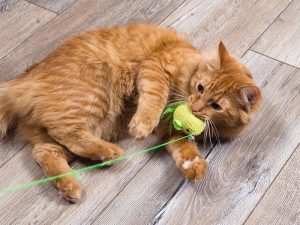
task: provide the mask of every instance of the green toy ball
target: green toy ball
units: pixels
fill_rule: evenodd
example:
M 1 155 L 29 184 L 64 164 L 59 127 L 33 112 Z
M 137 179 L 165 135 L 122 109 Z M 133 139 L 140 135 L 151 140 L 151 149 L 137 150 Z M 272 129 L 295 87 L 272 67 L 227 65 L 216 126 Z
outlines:
M 178 102 L 171 105 L 167 108 L 165 110 L 163 114 L 163 118 L 165 118 L 168 120 L 172 120 L 172 125 L 176 130 L 180 130 L 187 134 L 198 135 L 202 133 L 205 128 L 205 123 L 194 115 L 186 102 Z

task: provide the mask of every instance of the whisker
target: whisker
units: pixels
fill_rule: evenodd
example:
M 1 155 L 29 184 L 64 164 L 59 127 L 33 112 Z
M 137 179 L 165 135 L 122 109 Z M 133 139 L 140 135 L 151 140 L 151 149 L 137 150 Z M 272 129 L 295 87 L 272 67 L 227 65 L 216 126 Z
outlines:
M 172 87 L 172 91 L 171 95 L 177 95 L 182 97 L 187 100 L 189 95 L 186 91 L 179 87 L 173 84 L 172 86 L 173 88 Z
M 209 127 L 208 125 L 209 129 L 209 136 L 210 146 L 212 146 L 212 137 L 210 124 L 208 119 L 208 121 Z
M 172 86 L 176 92 L 177 91 L 180 92 L 180 93 L 185 95 L 188 96 L 189 94 L 183 89 L 178 86 L 177 86 L 174 84 L 172 84 Z
M 212 120 L 211 122 L 214 128 L 216 133 L 217 139 L 220 145 L 220 137 L 216 126 Z
M 173 99 L 168 101 L 166 104 L 168 106 L 173 103 L 180 101 L 186 101 L 183 99 L 178 99 L 180 98 L 176 99 Z
M 187 96 L 176 93 L 171 93 L 170 96 L 172 98 L 176 98 L 180 97 L 186 100 L 189 98 Z
M 205 123 L 204 136 L 204 148 L 206 148 L 206 144 L 207 134 L 207 122 L 205 119 Z
M 174 96 L 176 97 L 171 97 L 171 100 L 179 100 L 177 99 L 185 100 L 186 102 L 187 99 L 180 96 Z
M 209 121 L 205 119 L 206 126 L 205 131 L 206 129 L 206 137 L 208 144 L 209 142 L 210 134 L 210 130 Z
M 212 130 L 217 141 L 220 146 L 220 139 L 218 131 L 213 121 L 211 120 L 209 120 L 210 124 L 211 124 Z

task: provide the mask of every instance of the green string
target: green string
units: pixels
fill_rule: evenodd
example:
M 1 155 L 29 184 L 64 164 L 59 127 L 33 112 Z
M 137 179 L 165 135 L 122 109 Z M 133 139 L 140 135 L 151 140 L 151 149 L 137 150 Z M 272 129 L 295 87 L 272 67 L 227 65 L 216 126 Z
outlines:
M 12 186 L 6 188 L 0 189 L 0 193 L 7 193 L 29 188 L 35 186 L 45 183 L 51 182 L 69 175 L 74 175 L 75 177 L 79 177 L 80 173 L 90 170 L 114 164 L 120 161 L 136 157 L 137 156 L 157 149 L 173 143 L 187 138 L 191 138 L 193 135 L 189 134 L 189 135 L 174 139 L 168 142 L 135 152 L 126 155 L 107 161 L 82 168 L 78 169 L 74 169 L 64 173 L 54 176 L 45 178 L 31 182 L 26 183 L 18 185 Z

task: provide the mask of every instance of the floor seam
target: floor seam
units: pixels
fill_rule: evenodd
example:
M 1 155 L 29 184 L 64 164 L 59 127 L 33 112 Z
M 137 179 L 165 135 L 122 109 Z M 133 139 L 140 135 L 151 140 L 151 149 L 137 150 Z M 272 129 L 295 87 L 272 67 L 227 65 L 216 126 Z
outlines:
M 122 192 L 131 182 L 139 173 L 151 160 L 158 151 L 154 152 L 154 153 L 135 174 L 117 194 L 114 198 L 109 201 L 109 202 L 105 207 L 96 217 L 90 224 L 93 224 L 97 219 L 111 204 Z M 93 213 L 95 211 L 94 209 Z
M 287 5 L 277 16 L 268 26 L 259 36 L 250 46 L 249 48 L 250 50 L 253 46 L 262 36 L 274 23 L 282 14 L 287 8 L 294 0 L 291 0 Z
M 244 225 L 253 213 L 256 208 L 263 199 L 266 194 L 281 173 L 286 166 L 287 164 L 293 156 L 297 149 L 300 145 L 300 143 L 298 143 L 298 144 L 294 149 L 289 157 L 278 172 L 268 187 L 260 198 L 258 202 L 255 205 L 249 214 L 244 221 L 243 224 Z
M 17 45 L 15 46 L 2 56 L 0 57 L 0 61 L 6 56 L 9 54 L 18 47 L 35 35 L 41 32 L 41 30 L 45 27 L 56 18 L 63 14 L 65 11 L 71 7 L 72 7 L 78 3 L 78 0 L 76 2 L 67 7 L 58 14 L 59 13 L 55 13 L 55 16 L 52 18 L 46 23 L 41 27 L 34 32 L 29 36 Z M 31 4 L 35 5 L 37 4 L 34 4 L 25 0 L 27 2 Z M 49 10 L 47 10 L 50 12 L 53 12 Z M 39 7 L 41 6 L 36 5 Z M 41 8 L 43 8 L 42 6 Z
M 284 62 L 280 60 L 264 54 L 258 51 L 251 49 L 247 50 L 250 51 L 251 51 L 255 53 L 268 58 L 276 61 L 280 63 L 285 64 L 296 69 L 300 69 L 299 67 L 292 65 L 288 63 Z
M 15 46 L 3 55 L 0 57 L 0 61 L 13 51 L 18 47 L 20 46 L 29 39 L 33 36 L 41 31 L 41 29 L 48 25 L 52 20 L 58 16 L 60 15 L 57 14 L 42 26 L 39 28 L 25 39 L 21 42 Z
M 0 166 L 0 169 L 3 167 L 11 160 L 23 149 L 28 145 L 28 143 L 24 143 L 26 144 L 23 144 L 21 148 L 7 160 L 4 164 Z
M 181 182 L 180 183 L 175 191 L 166 202 L 160 209 L 153 218 L 155 219 L 162 210 L 167 208 L 170 203 L 172 200 L 182 188 L 185 182 L 185 180 L 184 180 Z M 205 157 L 206 160 L 209 157 L 213 150 L 214 149 L 216 148 L 217 144 L 215 144 L 208 152 L 208 153 Z M 161 216 L 158 219 L 154 220 L 155 221 L 151 224 L 153 225 L 157 224 L 162 219 L 164 212 L 163 212 Z M 148 221 L 148 223 L 149 225 L 151 221 Z
M 153 221 L 152 225 L 154 225 L 158 223 L 159 223 L 159 222 L 162 218 L 165 212 L 165 211 L 163 210 L 167 208 L 169 204 L 172 200 L 177 194 L 181 189 L 185 182 L 185 179 L 183 179 L 180 183 L 176 189 L 174 193 L 173 192 L 169 199 L 167 199 L 166 203 L 163 205 L 153 218 L 154 219 L 150 219 Z M 156 220 L 155 218 L 159 215 L 159 217 Z M 148 223 L 149 225 L 151 221 L 148 221 Z M 160 216 L 159 214 L 161 213 L 159 212 L 162 212 Z
M 45 10 L 56 14 L 56 15 L 60 14 L 56 12 L 46 8 L 37 4 L 33 2 L 27 1 L 29 0 L 23 0 L 30 4 L 34 5 Z

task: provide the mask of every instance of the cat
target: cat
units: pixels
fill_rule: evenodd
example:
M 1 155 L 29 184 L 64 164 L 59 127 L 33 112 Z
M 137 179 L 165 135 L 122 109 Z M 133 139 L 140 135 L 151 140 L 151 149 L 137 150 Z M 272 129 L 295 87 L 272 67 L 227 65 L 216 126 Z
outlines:
M 110 142 L 121 138 L 128 134 L 137 139 L 145 138 L 156 129 L 157 134 L 165 141 L 184 135 L 179 132 L 169 133 L 165 122 L 161 120 L 161 115 L 165 107 L 174 100 L 186 100 L 195 115 L 206 121 L 219 136 L 224 139 L 231 139 L 237 136 L 249 123 L 254 113 L 258 111 L 262 99 L 260 91 L 253 80 L 250 71 L 235 57 L 229 54 L 222 41 L 214 53 L 200 52 L 185 38 L 172 29 L 161 28 L 154 25 L 137 23 L 131 25 L 94 30 L 74 37 L 66 41 L 46 57 L 42 62 L 35 65 L 17 78 L 0 85 L 0 135 L 4 136 L 9 128 L 16 124 L 24 139 L 32 145 L 32 155 L 47 176 L 52 176 L 70 171 L 68 163 L 74 155 L 94 160 L 106 161 L 121 156 L 125 152 L 118 146 Z M 184 140 L 166 146 L 175 161 L 177 166 L 187 178 L 195 180 L 203 178 L 207 170 L 207 163 L 195 143 Z M 56 180 L 56 186 L 66 199 L 72 202 L 78 201 L 83 194 L 79 181 L 72 175 Z

